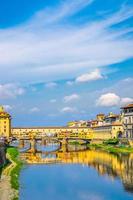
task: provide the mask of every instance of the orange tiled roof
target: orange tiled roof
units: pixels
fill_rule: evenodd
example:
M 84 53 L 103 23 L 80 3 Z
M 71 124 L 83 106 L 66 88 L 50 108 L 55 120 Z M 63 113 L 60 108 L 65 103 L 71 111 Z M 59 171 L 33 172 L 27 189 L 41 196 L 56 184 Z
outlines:
M 131 104 L 129 104 L 125 106 L 121 107 L 122 109 L 129 108 L 133 108 L 133 103 Z
M 7 116 L 5 117 L 10 117 L 10 114 L 6 112 L 0 112 L 0 117 Z
M 116 125 L 117 126 L 122 125 L 122 122 L 115 122 L 113 123 L 112 124 L 112 125 Z

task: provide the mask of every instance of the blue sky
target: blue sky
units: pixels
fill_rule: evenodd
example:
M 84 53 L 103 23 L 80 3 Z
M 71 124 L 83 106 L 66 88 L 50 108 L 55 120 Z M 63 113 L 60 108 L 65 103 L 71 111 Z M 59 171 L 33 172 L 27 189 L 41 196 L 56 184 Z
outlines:
M 133 102 L 133 7 L 133 2 L 130 0 L 72 0 L 40 0 L 36 1 L 28 0 L 12 0 L 0 1 L 0 67 L 1 71 L 0 76 L 0 104 L 4 105 L 6 110 L 12 114 L 14 126 L 32 126 L 55 125 L 64 125 L 71 120 L 90 119 L 94 118 L 97 113 L 102 112 L 107 113 L 111 111 L 118 113 L 122 105 Z

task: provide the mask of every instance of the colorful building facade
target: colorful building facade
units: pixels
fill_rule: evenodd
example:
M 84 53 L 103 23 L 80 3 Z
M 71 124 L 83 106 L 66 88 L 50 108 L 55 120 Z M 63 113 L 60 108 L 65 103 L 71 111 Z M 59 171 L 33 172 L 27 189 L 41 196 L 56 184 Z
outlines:
M 121 108 L 122 109 L 123 119 L 124 136 L 124 137 L 129 139 L 133 139 L 133 104 L 128 104 L 128 105 Z

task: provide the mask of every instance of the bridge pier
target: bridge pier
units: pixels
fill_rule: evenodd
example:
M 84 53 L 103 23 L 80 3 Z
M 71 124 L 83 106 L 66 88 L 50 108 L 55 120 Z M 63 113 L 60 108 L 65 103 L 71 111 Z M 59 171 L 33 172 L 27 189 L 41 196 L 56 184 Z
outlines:
M 45 138 L 43 136 L 42 139 L 41 143 L 42 145 L 46 145 L 47 142 Z
M 61 143 L 61 148 L 63 152 L 67 152 L 68 150 L 68 140 L 69 139 L 65 138 L 61 141 L 60 145 Z
M 36 151 L 36 141 L 37 140 L 34 139 L 30 140 L 30 151 L 33 153 L 37 152 Z
M 20 139 L 19 142 L 19 148 L 24 148 L 24 140 Z

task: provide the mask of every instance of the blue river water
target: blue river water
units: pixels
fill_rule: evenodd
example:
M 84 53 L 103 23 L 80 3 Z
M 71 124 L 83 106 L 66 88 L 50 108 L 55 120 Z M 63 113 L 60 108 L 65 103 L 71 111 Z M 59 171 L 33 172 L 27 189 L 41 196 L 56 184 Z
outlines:
M 120 157 L 106 153 L 91 151 L 85 151 L 87 152 L 71 153 L 60 153 L 55 157 L 61 162 L 53 163 L 46 163 L 42 156 L 40 162 L 39 159 L 40 154 L 36 155 L 30 155 L 30 158 L 26 157 L 29 164 L 26 165 L 21 172 L 20 179 L 20 200 L 133 200 L 133 188 L 132 167 L 133 167 L 131 158 L 133 156 L 128 156 Z

